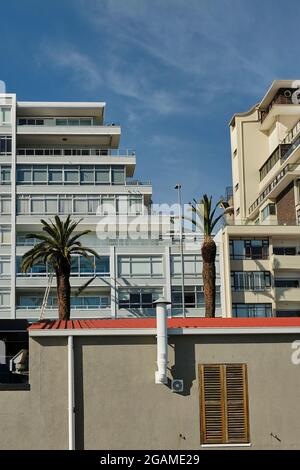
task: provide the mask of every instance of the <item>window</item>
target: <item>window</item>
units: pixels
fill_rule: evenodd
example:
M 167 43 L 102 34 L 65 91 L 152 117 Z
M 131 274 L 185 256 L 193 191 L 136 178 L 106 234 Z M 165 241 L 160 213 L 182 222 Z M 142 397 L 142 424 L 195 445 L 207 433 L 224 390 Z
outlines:
M 249 317 L 271 317 L 272 315 L 272 304 L 270 303 L 234 303 L 232 306 L 232 313 L 233 317 L 243 318 L 244 317 L 248 318 Z
M 11 212 L 11 200 L 10 196 L 2 195 L 0 195 L 0 214 L 10 214 Z
M 118 294 L 119 298 L 119 308 L 134 309 L 151 309 L 155 311 L 153 304 L 153 302 L 159 298 L 162 294 L 162 289 L 156 288 L 147 289 L 143 288 L 144 289 L 120 289 Z
M 276 215 L 276 205 L 274 203 L 270 203 L 261 211 L 261 215 L 262 221 L 266 219 L 267 217 Z
M 253 239 L 239 240 L 231 239 L 229 243 L 230 247 L 230 258 L 233 260 L 256 259 L 268 259 L 269 255 L 269 239 Z
M 0 169 L 0 184 L 4 185 L 6 184 L 10 184 L 11 182 L 11 170 L 9 166 L 1 166 Z
M 200 255 L 184 255 L 184 272 L 186 276 L 200 276 L 202 273 L 202 260 Z M 178 255 L 172 255 L 171 258 L 171 276 L 182 276 L 182 270 L 181 257 Z
M 125 182 L 125 174 L 124 167 L 119 167 L 121 168 L 116 167 L 114 168 L 112 168 L 112 184 L 124 184 Z
M 12 137 L 10 136 L 0 135 L 0 155 L 11 155 L 12 149 Z
M 9 225 L 5 226 L 6 225 L 1 225 L 0 228 L 0 245 L 10 245 L 11 243 L 11 229 Z
M 285 278 L 287 279 L 275 279 L 275 287 L 282 288 L 299 288 L 299 279 L 289 279 Z
M 220 444 L 249 443 L 250 439 L 249 432 L 249 414 L 247 376 L 247 364 L 211 364 L 199 365 L 200 416 L 200 426 L 201 444 Z
M 296 249 L 296 247 L 273 247 L 273 254 L 278 255 L 290 256 L 294 256 L 297 254 Z
M 184 286 L 184 292 L 185 308 L 204 308 L 205 306 L 203 286 Z M 172 304 L 173 308 L 182 308 L 182 286 L 173 286 L 171 294 L 172 300 Z M 216 293 L 215 302 L 217 308 L 221 307 L 220 287 L 218 284 L 216 287 Z
M 9 107 L 1 107 L 0 110 L 0 125 L 11 124 L 11 108 Z
M 11 303 L 10 302 L 10 292 L 1 289 L 0 292 L 0 309 L 6 309 L 10 308 Z
M 118 261 L 119 277 L 161 277 L 163 274 L 162 262 L 162 258 L 158 256 L 149 256 L 145 257 L 133 256 L 119 256 Z
M 94 275 L 105 276 L 110 274 L 109 256 L 104 256 L 99 259 L 95 260 L 95 256 L 91 256 L 87 259 L 83 257 L 77 256 L 73 256 L 71 266 L 71 276 L 84 276 L 88 275 L 89 277 Z M 47 276 L 50 270 L 47 265 L 42 263 L 36 265 L 29 271 L 27 275 L 32 276 Z M 18 276 L 25 276 L 21 272 L 20 266 L 22 257 L 17 255 L 16 260 L 16 269 Z
M 233 290 L 238 291 L 260 291 L 268 289 L 271 287 L 271 277 L 269 271 L 243 271 L 239 272 L 231 272 L 231 286 Z
M 101 168 L 96 170 L 95 173 L 95 180 L 96 184 L 110 184 L 110 171 L 108 167 L 101 167 Z
M 11 274 L 11 264 L 10 259 L 9 257 L 1 256 L 0 259 L 0 277 L 5 279 L 6 278 L 10 278 Z

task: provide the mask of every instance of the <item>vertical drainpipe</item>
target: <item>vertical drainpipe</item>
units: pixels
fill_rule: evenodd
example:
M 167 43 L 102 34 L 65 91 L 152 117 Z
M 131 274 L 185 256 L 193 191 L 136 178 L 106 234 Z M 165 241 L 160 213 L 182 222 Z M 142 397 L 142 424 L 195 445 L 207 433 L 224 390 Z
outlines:
M 74 370 L 74 351 L 73 336 L 69 334 L 68 339 L 68 433 L 69 443 L 68 450 L 75 450 L 75 403 Z
M 167 322 L 167 311 L 166 307 L 170 302 L 161 297 L 153 303 L 156 305 L 156 316 L 157 338 L 157 365 L 158 369 L 155 373 L 155 384 L 166 384 L 168 381 L 167 375 L 168 355 L 168 345 Z

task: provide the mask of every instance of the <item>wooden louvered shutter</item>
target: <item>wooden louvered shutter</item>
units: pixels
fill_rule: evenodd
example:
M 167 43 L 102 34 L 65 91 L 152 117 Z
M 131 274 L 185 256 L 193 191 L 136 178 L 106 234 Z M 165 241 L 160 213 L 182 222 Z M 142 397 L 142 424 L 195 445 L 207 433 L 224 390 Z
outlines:
M 206 444 L 235 443 L 244 443 L 249 442 L 248 419 L 247 373 L 246 364 L 215 364 L 213 365 L 199 365 L 200 395 L 200 413 L 201 443 Z
M 226 406 L 227 442 L 230 443 L 245 443 L 249 442 L 248 419 L 248 405 L 247 382 L 247 369 L 245 364 L 229 364 L 224 366 L 226 373 Z

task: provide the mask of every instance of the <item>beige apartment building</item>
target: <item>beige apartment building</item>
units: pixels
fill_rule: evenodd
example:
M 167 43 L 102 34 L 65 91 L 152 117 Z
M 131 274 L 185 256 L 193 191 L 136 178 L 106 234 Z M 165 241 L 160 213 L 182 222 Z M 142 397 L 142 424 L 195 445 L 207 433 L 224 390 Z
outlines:
M 227 218 L 223 234 L 224 258 L 224 279 L 228 280 L 225 290 L 227 316 L 249 317 L 264 316 L 300 316 L 300 133 L 300 97 L 299 82 L 291 80 L 275 80 L 259 104 L 254 105 L 248 112 L 235 114 L 230 122 L 232 174 L 233 191 L 229 203 L 233 205 L 234 215 Z

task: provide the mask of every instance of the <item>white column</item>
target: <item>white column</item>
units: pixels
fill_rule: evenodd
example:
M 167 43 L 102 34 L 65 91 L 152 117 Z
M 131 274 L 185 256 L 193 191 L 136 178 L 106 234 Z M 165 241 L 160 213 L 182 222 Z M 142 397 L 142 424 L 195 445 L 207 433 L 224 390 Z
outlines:
M 11 112 L 12 126 L 12 144 L 11 167 L 11 297 L 11 318 L 14 319 L 16 318 L 16 157 L 16 135 L 17 131 L 16 120 L 16 95 L 13 95 L 12 102 Z
M 171 299 L 171 259 L 170 248 L 168 245 L 165 249 L 164 261 L 165 277 L 165 288 L 164 297 L 168 299 Z M 167 307 L 167 316 L 170 318 L 172 315 L 171 308 L 171 304 L 167 304 L 166 309 Z
M 68 450 L 75 450 L 75 398 L 74 375 L 74 350 L 73 337 L 71 334 L 68 338 L 68 433 L 69 443 Z
M 116 278 L 117 274 L 116 259 L 116 247 L 111 245 L 110 250 L 110 274 L 111 296 L 111 314 L 112 318 L 116 318 L 117 316 L 117 295 Z

